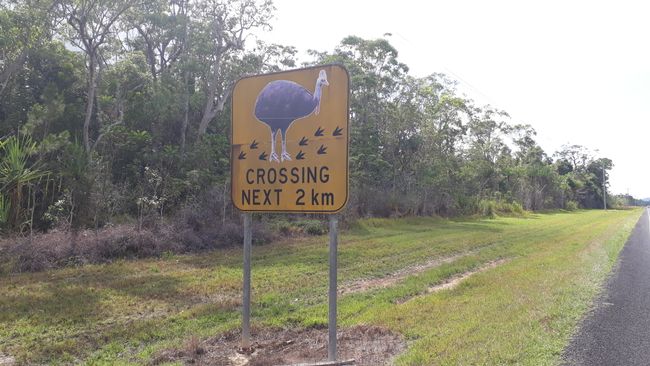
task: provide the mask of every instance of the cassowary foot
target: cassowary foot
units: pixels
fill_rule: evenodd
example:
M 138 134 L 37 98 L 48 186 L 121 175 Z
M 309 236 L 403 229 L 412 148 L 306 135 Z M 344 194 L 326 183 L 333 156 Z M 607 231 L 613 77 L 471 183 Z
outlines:
M 282 152 L 281 156 L 281 160 L 283 161 L 287 160 L 285 161 L 291 161 L 292 159 L 288 152 L 284 151 L 285 152 Z
M 272 152 L 269 156 L 269 162 L 280 162 L 278 155 L 274 152 Z

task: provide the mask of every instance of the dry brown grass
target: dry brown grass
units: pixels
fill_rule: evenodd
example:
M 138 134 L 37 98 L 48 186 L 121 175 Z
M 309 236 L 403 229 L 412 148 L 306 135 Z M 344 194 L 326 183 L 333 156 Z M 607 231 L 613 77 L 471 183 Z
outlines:
M 194 229 L 178 225 L 138 229 L 132 225 L 122 225 L 106 227 L 98 230 L 85 230 L 77 232 L 55 230 L 50 232 L 37 234 L 31 237 L 16 237 L 0 240 L 0 274 L 7 273 L 35 272 L 70 266 L 89 264 L 109 263 L 117 259 L 135 259 L 162 256 L 166 254 L 176 254 L 196 252 L 239 245 L 243 239 L 242 235 L 243 229 L 237 222 L 227 222 L 221 227 Z M 263 244 L 272 241 L 275 237 L 266 226 L 258 222 L 254 226 L 255 244 Z

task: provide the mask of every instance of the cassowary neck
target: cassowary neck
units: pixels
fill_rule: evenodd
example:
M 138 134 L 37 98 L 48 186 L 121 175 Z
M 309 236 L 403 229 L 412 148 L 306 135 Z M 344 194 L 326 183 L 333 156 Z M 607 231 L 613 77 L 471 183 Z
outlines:
M 313 99 L 318 105 L 320 102 L 322 91 L 322 85 L 320 81 L 317 81 L 315 88 L 315 90 L 313 95 Z

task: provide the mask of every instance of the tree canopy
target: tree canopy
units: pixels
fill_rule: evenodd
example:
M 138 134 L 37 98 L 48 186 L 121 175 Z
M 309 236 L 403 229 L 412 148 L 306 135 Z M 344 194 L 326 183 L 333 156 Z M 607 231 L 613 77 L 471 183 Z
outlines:
M 291 68 L 299 64 L 295 47 L 258 42 L 254 34 L 269 31 L 274 10 L 270 0 L 176 0 L 172 1 L 74 0 L 0 0 L 0 221 L 6 231 L 22 232 L 31 229 L 102 227 L 121 217 L 130 217 L 142 224 L 149 218 L 173 217 L 189 207 L 202 204 L 222 219 L 235 213 L 228 200 L 230 100 L 233 83 L 242 76 Z M 353 216 L 450 215 L 489 213 L 496 209 L 602 208 L 604 181 L 613 165 L 608 158 L 598 158 L 586 147 L 571 144 L 554 153 L 545 152 L 536 140 L 536 131 L 529 125 L 512 121 L 507 113 L 493 106 L 480 106 L 456 90 L 456 82 L 443 74 L 435 73 L 423 78 L 414 77 L 399 59 L 398 50 L 386 39 L 365 39 L 349 35 L 333 50 L 309 52 L 311 59 L 303 64 L 342 63 L 351 74 L 350 141 L 351 199 L 346 213 Z

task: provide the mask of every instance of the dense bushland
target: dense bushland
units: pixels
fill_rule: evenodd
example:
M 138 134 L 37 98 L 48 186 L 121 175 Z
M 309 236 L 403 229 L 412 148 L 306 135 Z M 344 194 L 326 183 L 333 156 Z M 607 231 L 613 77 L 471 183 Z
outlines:
M 234 81 L 242 76 L 299 66 L 295 47 L 259 42 L 254 35 L 270 30 L 274 7 L 269 0 L 206 0 L 152 1 L 0 0 L 0 228 L 15 242 L 25 242 L 19 253 L 34 245 L 47 248 L 49 240 L 39 234 L 56 229 L 51 242 L 65 242 L 70 260 L 94 262 L 116 257 L 210 248 L 232 239 L 240 218 L 229 199 L 230 95 Z M 509 214 L 524 210 L 594 208 L 603 206 L 603 182 L 613 163 L 608 158 L 597 158 L 585 147 L 571 144 L 550 155 L 536 141 L 533 127 L 510 119 L 507 113 L 491 106 L 480 106 L 456 91 L 454 81 L 440 73 L 421 78 L 410 76 L 408 66 L 399 61 L 397 51 L 386 39 L 368 40 L 350 36 L 330 51 L 310 51 L 311 58 L 300 64 L 340 63 L 346 66 L 351 76 L 350 144 L 351 198 L 344 214 L 345 220 L 369 216 Z M 266 224 L 272 232 L 321 234 L 321 222 Z M 86 237 L 94 237 L 97 248 L 85 250 Z M 627 198 L 608 197 L 610 204 L 624 204 Z

